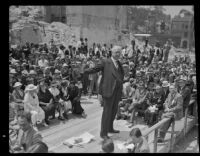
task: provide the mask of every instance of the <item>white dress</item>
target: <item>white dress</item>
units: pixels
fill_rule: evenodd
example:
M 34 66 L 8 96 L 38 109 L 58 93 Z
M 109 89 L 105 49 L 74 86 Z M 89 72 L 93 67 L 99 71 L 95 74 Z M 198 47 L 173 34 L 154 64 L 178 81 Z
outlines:
M 28 91 L 25 95 L 24 100 L 24 111 L 26 112 L 30 112 L 32 115 L 32 124 L 34 124 L 35 125 L 37 121 L 38 121 L 42 122 L 40 121 L 44 120 L 45 116 L 45 114 L 41 107 L 39 106 L 39 102 L 38 97 L 36 93 L 34 93 L 34 97 L 35 97 L 34 99 L 29 93 Z

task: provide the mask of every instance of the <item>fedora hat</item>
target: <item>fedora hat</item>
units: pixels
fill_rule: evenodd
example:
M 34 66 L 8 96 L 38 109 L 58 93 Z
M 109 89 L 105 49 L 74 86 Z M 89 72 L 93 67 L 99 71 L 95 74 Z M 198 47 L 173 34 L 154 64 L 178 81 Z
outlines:
M 16 82 L 13 87 L 15 88 L 16 87 L 21 86 L 23 85 L 19 82 Z
M 38 79 L 38 83 L 39 82 L 45 81 L 45 79 L 46 78 L 42 77 Z
M 25 70 L 23 70 L 22 73 L 24 75 L 29 75 L 29 73 Z
M 51 86 L 57 86 L 58 84 L 56 81 L 52 81 L 51 84 Z
M 32 84 L 29 84 L 26 88 L 25 90 L 28 91 L 36 90 L 37 88 L 38 87 Z
M 182 75 L 181 76 L 179 80 L 180 81 L 187 81 L 187 77 Z
M 144 87 L 145 85 L 143 81 L 141 81 L 143 80 L 139 81 L 138 86 L 139 87 Z
M 164 81 L 163 80 L 162 87 L 169 87 L 169 85 L 168 81 Z

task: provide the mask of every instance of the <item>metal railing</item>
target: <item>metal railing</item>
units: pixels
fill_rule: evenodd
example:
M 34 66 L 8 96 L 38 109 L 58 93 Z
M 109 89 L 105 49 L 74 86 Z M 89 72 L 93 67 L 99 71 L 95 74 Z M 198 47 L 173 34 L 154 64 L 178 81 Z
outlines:
M 157 151 L 157 145 L 158 133 L 158 129 L 162 126 L 171 119 L 169 118 L 165 118 L 163 119 L 151 127 L 147 129 L 147 130 L 143 132 L 143 136 L 148 139 L 149 134 L 153 132 L 154 130 L 154 140 L 153 153 L 156 153 Z M 167 131 L 167 133 L 171 133 L 170 143 L 169 150 L 169 151 L 173 151 L 174 138 L 175 120 L 174 121 L 173 119 L 171 127 L 172 125 L 172 127 L 171 131 Z M 185 112 L 184 121 L 184 136 L 186 135 L 187 123 L 188 112 L 188 108 L 187 108 Z M 195 106 L 197 103 L 196 99 L 191 99 L 188 107 L 190 106 L 194 103 Z
M 154 131 L 154 142 L 153 153 L 156 153 L 157 151 L 157 145 L 158 133 L 158 129 L 164 124 L 170 120 L 170 118 L 165 118 L 163 119 L 156 124 L 151 127 L 145 131 L 143 132 L 143 136 L 147 138 L 148 138 L 148 135 Z M 171 149 L 174 147 L 172 146 L 173 142 L 174 132 L 175 120 L 173 120 L 172 125 L 172 129 L 170 143 L 170 149 Z
M 197 104 L 197 100 L 195 98 L 191 99 L 189 104 L 185 111 L 184 118 L 184 137 L 186 135 L 187 127 L 188 111 L 190 106 L 193 104 L 194 109 Z M 196 120 L 197 116 L 197 114 L 195 117 Z M 194 111 L 198 111 L 196 110 L 191 110 Z M 193 111 L 193 113 L 194 113 L 194 112 Z

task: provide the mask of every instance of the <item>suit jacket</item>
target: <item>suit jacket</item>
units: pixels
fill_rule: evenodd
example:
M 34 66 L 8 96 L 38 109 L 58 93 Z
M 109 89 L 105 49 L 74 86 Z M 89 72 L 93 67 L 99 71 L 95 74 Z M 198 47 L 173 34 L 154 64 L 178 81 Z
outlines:
M 164 100 L 165 101 L 169 94 L 169 88 L 166 92 L 166 94 L 163 89 L 162 91 L 162 97 Z
M 173 99 L 171 94 L 170 92 L 164 104 L 165 108 L 167 106 L 170 110 L 170 112 L 174 113 L 176 121 L 177 120 L 178 120 L 182 118 L 183 116 L 183 100 L 182 96 L 178 93 L 176 93 Z
M 16 144 L 21 147 L 22 146 L 23 146 L 25 151 L 27 151 L 29 147 L 30 147 L 35 144 L 42 141 L 42 136 L 36 131 L 31 127 L 27 132 L 24 137 L 23 133 L 24 134 L 23 130 L 20 129 L 19 132 Z
M 189 104 L 190 100 L 191 96 L 190 98 L 191 94 L 191 90 L 186 86 L 184 86 L 180 91 L 181 96 L 182 94 L 183 102 L 183 107 L 187 107 Z
M 88 74 L 96 73 L 97 72 L 102 71 L 102 77 L 100 83 L 99 90 L 99 94 L 103 96 L 101 97 L 109 98 L 113 95 L 113 91 L 116 89 L 118 89 L 121 91 L 121 95 L 122 95 L 123 81 L 124 76 L 124 72 L 122 67 L 120 63 L 118 64 L 119 68 L 117 69 L 114 64 L 110 57 L 109 59 L 105 59 L 99 62 L 94 68 L 88 69 L 85 70 L 85 73 Z

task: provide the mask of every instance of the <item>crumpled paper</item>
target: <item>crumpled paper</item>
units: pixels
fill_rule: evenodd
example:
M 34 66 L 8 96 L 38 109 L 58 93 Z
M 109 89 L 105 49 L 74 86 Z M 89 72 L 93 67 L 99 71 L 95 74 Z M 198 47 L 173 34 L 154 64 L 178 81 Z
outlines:
M 86 144 L 92 141 L 93 139 L 94 141 L 94 136 L 87 132 L 86 132 L 81 135 L 77 137 L 72 137 L 64 141 L 63 144 L 66 145 L 71 148 L 71 147 L 76 146 L 80 146 L 84 144 Z

